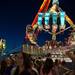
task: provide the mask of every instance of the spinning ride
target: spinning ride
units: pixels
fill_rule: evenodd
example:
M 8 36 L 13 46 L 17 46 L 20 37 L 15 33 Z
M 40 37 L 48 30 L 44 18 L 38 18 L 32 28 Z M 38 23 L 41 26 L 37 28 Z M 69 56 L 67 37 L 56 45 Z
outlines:
M 34 19 L 31 25 L 27 25 L 26 30 L 26 38 L 25 36 L 26 40 L 28 40 L 30 42 L 30 46 L 29 44 L 26 44 L 26 47 L 30 49 L 26 49 L 31 51 L 29 52 L 32 53 L 43 53 L 41 54 L 46 53 L 51 53 L 59 55 L 63 57 L 64 57 L 63 50 L 67 49 L 67 47 L 63 48 L 62 45 L 62 43 L 60 42 L 58 43 L 56 39 L 58 37 L 55 37 L 59 35 L 57 34 L 60 34 L 65 31 L 71 28 L 72 28 L 73 31 L 75 28 L 75 24 L 73 22 L 66 13 L 67 12 L 63 11 L 61 7 L 59 7 L 59 0 L 52 0 L 52 5 L 50 8 L 49 6 L 51 2 L 51 0 L 44 0 L 41 6 Z M 38 46 L 37 41 L 36 43 L 37 37 L 40 31 L 44 31 L 50 33 L 48 34 L 52 35 L 52 37 L 51 41 L 49 41 L 42 47 Z M 72 37 L 70 37 L 67 41 L 67 42 L 70 46 L 70 42 L 73 42 L 69 39 L 71 38 L 72 40 Z M 69 25 L 67 28 L 66 23 L 70 24 Z M 58 45 L 58 49 L 57 47 Z M 68 47 L 69 49 L 69 46 Z M 54 49 L 56 50 L 53 50 Z
M 49 7 L 51 0 L 44 0 L 39 10 L 34 19 L 32 23 L 32 25 L 28 25 L 26 28 L 26 38 L 33 44 L 38 44 L 36 43 L 37 35 L 40 33 L 38 32 L 43 30 L 47 32 L 51 35 L 52 35 L 52 40 L 56 40 L 56 36 L 59 34 L 60 34 L 65 31 L 71 28 L 73 28 L 74 30 L 75 26 L 73 22 L 68 16 L 65 11 L 62 10 L 59 6 L 59 1 L 57 0 L 52 0 L 52 7 L 49 8 Z M 69 24 L 69 27 L 66 27 L 66 22 L 70 23 Z M 37 31 L 37 33 L 34 32 Z M 35 38 L 36 36 L 36 40 Z

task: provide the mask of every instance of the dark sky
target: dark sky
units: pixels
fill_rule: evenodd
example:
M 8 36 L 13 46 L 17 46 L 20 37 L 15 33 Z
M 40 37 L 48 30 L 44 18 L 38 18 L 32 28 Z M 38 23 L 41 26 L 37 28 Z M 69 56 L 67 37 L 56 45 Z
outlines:
M 34 17 L 36 14 L 39 8 L 43 1 L 44 0 L 7 0 L 3 1 L 5 0 L 0 0 L 0 37 L 4 38 L 5 40 L 6 38 L 7 46 L 7 50 L 10 50 L 16 47 L 22 46 L 21 45 L 24 39 L 25 33 L 25 28 L 27 24 L 31 24 L 34 18 Z M 71 17 L 75 24 L 75 4 L 74 0 L 60 0 L 60 5 L 64 11 L 66 11 L 67 14 Z

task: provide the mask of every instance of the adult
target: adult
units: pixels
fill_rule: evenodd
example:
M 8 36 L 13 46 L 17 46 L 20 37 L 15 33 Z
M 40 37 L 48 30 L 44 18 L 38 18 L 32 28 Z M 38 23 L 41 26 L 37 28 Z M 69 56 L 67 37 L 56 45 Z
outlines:
M 34 71 L 32 67 L 31 56 L 30 55 L 22 52 L 19 53 L 15 55 L 17 55 L 16 58 L 16 62 L 17 66 L 16 67 L 12 69 L 11 75 L 38 75 L 35 70 Z
M 72 59 L 73 67 L 73 74 L 71 75 L 75 75 L 75 51 L 71 50 L 67 51 L 66 50 L 66 55 L 70 58 Z
M 54 64 L 52 59 L 51 58 L 47 58 L 45 62 L 44 61 L 44 65 L 41 67 L 40 74 L 41 75 L 56 75 L 56 73 L 54 69 Z

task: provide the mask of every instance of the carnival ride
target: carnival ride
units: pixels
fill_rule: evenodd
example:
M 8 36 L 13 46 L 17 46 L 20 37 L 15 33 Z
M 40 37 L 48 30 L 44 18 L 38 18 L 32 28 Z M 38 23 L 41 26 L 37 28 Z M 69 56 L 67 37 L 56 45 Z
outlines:
M 43 30 L 47 32 L 51 35 L 52 35 L 52 40 L 56 40 L 56 35 L 60 34 L 65 31 L 71 28 L 73 28 L 74 30 L 75 26 L 73 22 L 69 17 L 59 6 L 59 1 L 57 0 L 52 0 L 52 7 L 49 8 L 49 6 L 51 2 L 51 0 L 44 0 L 40 8 L 33 21 L 31 25 L 27 25 L 26 30 L 26 39 L 27 39 L 33 44 L 38 44 L 36 43 L 37 35 L 40 33 L 38 32 Z M 69 27 L 66 27 L 66 25 L 65 21 L 69 23 Z M 58 18 L 60 22 L 58 24 Z M 37 34 L 34 32 L 37 31 Z M 36 40 L 35 38 L 36 35 Z M 51 29 L 51 33 L 50 31 Z
M 65 58 L 64 54 L 64 50 L 70 49 L 72 48 L 70 42 L 72 42 L 72 38 L 74 38 L 70 36 L 68 39 L 68 45 L 70 46 L 63 47 L 59 44 L 63 44 L 61 42 L 57 42 L 56 38 L 58 37 L 55 37 L 59 34 L 60 34 L 65 31 L 71 28 L 72 28 L 72 29 L 74 33 L 75 28 L 75 24 L 73 22 L 66 13 L 67 12 L 63 11 L 61 7 L 59 7 L 59 0 L 51 0 L 53 1 L 49 0 L 44 0 L 34 19 L 31 25 L 27 25 L 26 30 L 26 38 L 25 36 L 26 40 L 28 40 L 30 42 L 30 46 L 29 47 L 27 43 L 26 46 L 22 47 L 24 48 L 25 51 L 25 49 L 29 50 L 30 53 L 38 54 L 42 53 L 43 54 L 52 53 L 52 54 L 54 57 Z M 43 46 L 42 47 L 38 46 L 37 41 L 36 43 L 37 37 L 40 31 L 44 31 L 50 34 L 51 36 L 52 34 L 52 38 L 51 41 L 49 41 Z M 66 21 L 69 25 L 67 28 L 66 23 Z M 51 2 L 52 2 L 52 6 L 50 7 L 49 7 Z M 74 44 L 75 46 L 75 41 Z
M 69 38 L 68 43 L 70 45 L 70 41 L 74 41 L 72 43 L 74 46 L 75 49 L 75 30 L 74 31 L 75 27 L 75 24 L 73 22 L 65 12 L 65 11 L 62 10 L 59 6 L 59 1 L 57 0 L 51 0 L 53 1 L 49 0 L 44 0 L 34 19 L 31 25 L 27 25 L 26 30 L 26 34 L 25 39 L 28 43 L 22 45 L 23 51 L 29 53 L 33 55 L 39 56 L 42 55 L 42 56 L 47 54 L 50 53 L 52 54 L 52 58 L 54 59 L 58 59 L 56 58 L 63 60 L 63 59 L 67 60 L 71 62 L 72 61 L 68 58 L 66 58 L 64 54 L 64 50 L 71 49 L 71 47 L 69 46 L 64 47 L 63 48 L 61 44 L 62 44 L 61 42 L 57 42 L 56 37 L 59 33 L 60 34 L 65 31 L 71 28 L 73 29 L 72 32 L 73 37 L 74 39 L 72 39 L 72 37 Z M 51 41 L 46 41 L 46 44 L 45 45 L 41 47 L 37 44 L 36 39 L 37 41 L 37 37 L 40 31 L 44 31 L 50 34 L 51 36 L 52 34 L 52 38 Z M 19 52 L 19 50 L 18 52 L 19 48 L 18 48 L 11 50 L 8 54 L 8 55 L 12 53 L 15 53 Z M 5 50 L 5 44 L 4 46 L 1 39 L 0 43 L 0 47 L 1 51 L 3 46 Z M 67 21 L 69 25 L 67 28 L 66 23 Z M 50 7 L 49 7 L 51 2 L 52 2 L 52 6 Z M 15 52 L 14 51 L 15 49 Z

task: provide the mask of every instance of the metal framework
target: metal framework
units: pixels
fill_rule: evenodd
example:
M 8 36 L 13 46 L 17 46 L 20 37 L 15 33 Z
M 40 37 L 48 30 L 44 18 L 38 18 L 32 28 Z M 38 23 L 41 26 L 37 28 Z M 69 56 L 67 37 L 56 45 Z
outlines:
M 32 31 L 29 32 L 27 32 L 29 30 L 27 29 L 27 31 L 26 31 L 26 38 L 28 38 L 30 40 L 31 43 L 36 44 L 36 41 L 34 41 L 34 39 L 35 37 L 34 36 L 35 33 L 34 32 L 35 32 L 35 30 L 37 29 L 37 31 L 40 31 L 39 28 L 42 30 L 43 30 L 47 32 L 52 35 L 52 38 L 53 40 L 56 40 L 56 35 L 61 34 L 63 32 L 69 29 L 69 28 L 73 28 L 74 30 L 75 26 L 72 20 L 70 19 L 69 16 L 65 13 L 65 16 L 64 15 L 66 22 L 68 22 L 70 26 L 69 27 L 65 27 L 65 24 L 64 27 L 62 25 L 61 28 L 64 28 L 57 32 L 55 31 L 55 29 L 53 31 L 50 32 L 50 31 L 44 28 L 41 29 L 40 27 L 38 27 L 38 15 L 41 14 L 42 17 L 43 14 L 41 14 L 43 12 L 44 13 L 48 12 L 48 13 L 55 13 L 56 12 L 58 14 L 60 13 L 61 16 L 62 16 L 62 13 L 59 12 L 65 12 L 59 7 L 59 1 L 58 0 L 52 0 L 52 7 L 50 9 L 48 9 L 51 2 L 51 0 L 44 0 L 40 8 L 38 11 L 31 25 Z M 53 26 L 54 29 L 56 27 L 57 28 L 57 25 L 55 25 Z M 31 35 L 31 36 L 28 36 L 28 35 Z M 49 25 L 47 25 L 49 27 Z M 48 17 L 47 18 L 48 19 Z M 63 20 L 63 18 L 62 19 Z M 48 14 L 47 15 L 48 15 Z M 55 15 L 54 15 L 55 16 Z M 58 15 L 59 16 L 59 15 Z M 44 17 L 44 16 L 43 16 Z M 30 26 L 29 26 L 30 27 Z M 37 33 L 38 34 L 38 33 Z M 32 34 L 32 35 L 31 34 Z M 32 38 L 31 38 L 32 37 Z

